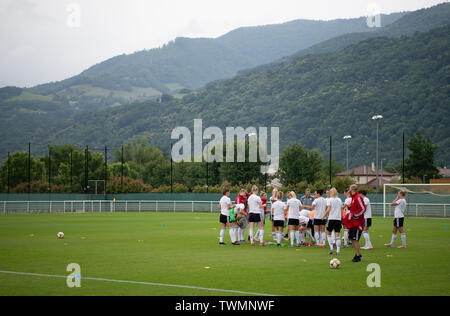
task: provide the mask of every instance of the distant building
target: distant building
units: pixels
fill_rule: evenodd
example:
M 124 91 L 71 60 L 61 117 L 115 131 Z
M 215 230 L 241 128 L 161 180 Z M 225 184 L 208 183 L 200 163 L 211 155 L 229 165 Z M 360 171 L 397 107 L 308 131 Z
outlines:
M 442 178 L 446 179 L 450 179 L 450 169 L 448 169 L 445 167 L 443 168 L 438 168 L 439 172 L 439 173 L 442 177 Z
M 348 176 L 354 180 L 356 184 L 366 186 L 372 188 L 376 188 L 376 170 L 375 165 L 372 161 L 372 166 L 370 167 L 366 165 L 361 166 L 351 169 L 347 173 L 347 171 L 335 174 L 337 177 L 342 178 Z M 384 184 L 388 184 L 400 179 L 400 175 L 396 173 L 392 173 L 381 170 L 378 171 L 379 183 L 380 188 Z

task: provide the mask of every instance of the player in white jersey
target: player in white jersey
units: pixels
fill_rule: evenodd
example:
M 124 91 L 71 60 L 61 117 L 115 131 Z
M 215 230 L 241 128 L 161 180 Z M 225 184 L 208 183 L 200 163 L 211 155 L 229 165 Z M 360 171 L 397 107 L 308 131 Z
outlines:
M 219 238 L 220 239 L 219 244 L 222 245 L 226 244 L 223 241 L 226 228 L 228 227 L 231 240 L 233 245 L 240 245 L 236 240 L 236 234 L 235 229 L 236 223 L 230 223 L 230 211 L 233 207 L 233 206 L 229 197 L 230 195 L 230 190 L 225 187 L 221 190 L 223 195 L 219 202 L 220 219 L 221 227 Z
M 265 192 L 261 192 L 261 196 L 260 197 L 262 202 L 262 206 L 260 209 L 261 214 L 261 218 L 264 228 L 265 222 L 265 210 L 267 207 L 267 195 Z M 260 231 L 260 229 L 258 228 L 254 236 L 254 239 L 258 239 Z
M 330 249 L 330 254 L 334 254 L 334 243 L 336 243 L 336 254 L 339 255 L 341 246 L 340 233 L 342 225 L 342 200 L 338 196 L 337 190 L 333 187 L 330 191 L 330 196 L 327 200 L 327 208 L 325 213 L 322 218 L 323 219 L 327 218 L 327 236 Z M 334 240 L 332 237 L 332 233 L 334 230 L 335 236 Z
M 273 240 L 276 240 L 276 228 L 275 230 L 273 215 L 272 209 L 271 207 L 270 217 L 272 225 L 272 232 Z M 276 188 L 272 190 L 272 195 L 270 198 L 271 205 L 272 205 L 276 202 L 278 198 L 277 199 L 278 194 L 278 190 Z
M 351 204 L 352 200 L 349 190 L 350 189 L 345 189 L 344 194 L 346 197 L 343 207 L 343 217 L 345 217 L 350 211 Z M 344 230 L 343 247 L 345 248 L 349 246 L 349 231 L 344 225 Z
M 260 231 L 259 237 L 261 246 L 266 246 L 263 240 L 264 232 L 264 228 L 261 215 L 261 207 L 263 210 L 263 205 L 261 199 L 258 195 L 259 190 L 257 186 L 253 185 L 252 190 L 252 195 L 248 198 L 249 214 L 249 233 L 251 244 L 251 246 L 255 246 L 253 235 L 255 222 L 258 226 Z
M 314 229 L 316 244 L 318 248 L 321 245 L 325 245 L 326 236 L 325 229 L 326 219 L 322 219 L 326 211 L 326 200 L 322 197 L 323 193 L 323 190 L 316 190 L 314 194 L 315 199 L 312 204 L 314 213 Z
M 287 197 L 289 198 L 286 209 L 288 212 L 288 227 L 290 234 L 290 243 L 292 248 L 294 245 L 294 236 L 297 241 L 297 246 L 300 246 L 300 237 L 298 229 L 299 227 L 299 213 L 302 205 L 300 201 L 296 197 L 295 191 L 289 192 Z
M 400 232 L 401 236 L 402 245 L 397 248 L 406 248 L 406 235 L 404 232 L 404 212 L 405 214 L 407 204 L 405 198 L 407 192 L 401 191 L 397 194 L 397 198 L 390 204 L 395 207 L 393 224 L 394 224 L 392 237 L 391 242 L 384 245 L 388 247 L 393 246 L 397 236 L 397 232 Z
M 370 200 L 366 197 L 367 193 L 364 189 L 358 192 L 363 198 L 364 203 L 366 206 L 366 211 L 364 214 L 365 222 L 365 226 L 362 234 L 365 240 L 365 246 L 360 248 L 365 250 L 369 250 L 373 249 L 373 247 L 370 240 L 369 229 L 372 225 L 372 216 Z
M 307 230 L 303 229 L 302 229 L 300 233 L 300 237 L 304 244 L 305 242 L 306 244 L 306 234 L 309 236 L 311 243 L 314 243 L 315 241 L 313 236 L 309 230 L 308 229 L 309 228 L 313 227 L 313 222 L 311 214 L 310 213 L 312 212 L 304 208 L 305 207 L 303 204 L 303 208 L 299 213 L 299 217 L 304 217 L 308 219 L 307 223 L 306 224 Z
M 283 192 L 279 191 L 280 192 L 277 192 L 276 200 L 274 201 L 272 205 L 271 212 L 273 215 L 273 222 L 276 229 L 276 236 L 277 246 L 279 247 L 281 246 L 281 242 L 283 231 L 283 230 L 285 223 L 285 215 L 286 205 L 283 201 L 282 203 L 283 196 Z

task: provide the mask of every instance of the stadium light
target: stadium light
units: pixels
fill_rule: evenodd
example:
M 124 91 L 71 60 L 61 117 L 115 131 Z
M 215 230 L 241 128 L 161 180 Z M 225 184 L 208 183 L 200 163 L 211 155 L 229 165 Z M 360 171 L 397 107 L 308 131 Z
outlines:
M 379 136 L 378 138 L 379 125 L 379 121 L 384 118 L 383 117 L 382 115 L 374 115 L 373 117 L 372 115 L 372 120 L 373 120 L 377 123 L 376 138 L 376 190 L 378 193 L 379 187 L 378 168 L 378 161 L 379 147 L 378 142 Z
M 342 138 L 346 141 L 347 145 L 347 160 L 346 164 L 347 170 L 347 174 L 348 176 L 349 166 L 349 142 L 352 138 L 352 136 L 351 135 L 347 135 Z

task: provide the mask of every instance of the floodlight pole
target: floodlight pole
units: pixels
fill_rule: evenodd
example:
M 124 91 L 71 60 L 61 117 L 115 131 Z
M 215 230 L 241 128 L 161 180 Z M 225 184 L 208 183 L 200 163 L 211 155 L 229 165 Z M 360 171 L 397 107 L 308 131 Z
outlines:
M 329 182 L 331 187 L 332 185 L 332 136 L 330 136 L 330 149 L 329 156 L 330 154 L 329 160 L 330 158 L 329 165 Z
M 173 160 L 172 156 L 173 142 L 171 138 L 171 143 L 170 160 L 170 179 L 171 193 L 173 193 Z
M 405 133 L 403 129 L 403 140 L 402 153 L 403 151 L 402 156 L 403 161 L 402 164 L 402 182 L 404 185 L 405 181 Z
M 9 195 L 10 191 L 10 152 L 8 152 L 7 169 L 7 192 Z
M 106 193 L 107 177 L 107 146 L 105 146 L 105 161 L 104 170 L 105 168 L 104 173 L 104 189 L 105 201 L 106 199 Z
M 349 142 L 352 138 L 351 134 L 346 136 L 345 136 L 342 138 L 346 141 L 346 145 L 347 153 L 346 152 L 347 157 L 346 164 L 347 174 L 348 176 L 349 166 Z
M 31 186 L 31 144 L 29 141 L 28 148 L 28 191 L 27 189 L 28 194 L 30 194 Z
M 48 192 L 51 193 L 51 147 L 49 144 L 48 149 L 49 151 L 48 156 L 49 154 L 48 159 Z
M 378 168 L 378 156 L 379 146 L 378 142 L 379 138 L 379 120 L 383 119 L 383 116 L 381 115 L 374 115 L 372 118 L 372 120 L 376 121 L 377 125 L 376 132 L 376 190 L 378 193 L 379 187 Z

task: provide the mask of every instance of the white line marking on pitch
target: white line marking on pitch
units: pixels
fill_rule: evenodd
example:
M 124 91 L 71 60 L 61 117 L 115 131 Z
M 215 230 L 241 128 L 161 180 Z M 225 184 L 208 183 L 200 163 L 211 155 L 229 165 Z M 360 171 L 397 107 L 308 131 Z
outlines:
M 211 288 L 192 286 L 184 285 L 168 284 L 148 282 L 138 281 L 118 280 L 101 278 L 85 277 L 81 276 L 81 279 L 111 282 L 122 283 L 136 284 L 147 285 L 159 286 L 172 287 L 193 289 L 211 291 L 222 292 L 240 294 L 262 296 L 277 296 L 279 295 L 271 294 L 259 293 L 231 290 Z M 0 273 L 9 274 L 22 275 L 44 277 L 63 278 L 67 278 L 67 276 L 59 275 L 42 274 L 10 271 L 6 271 L 0 270 Z

